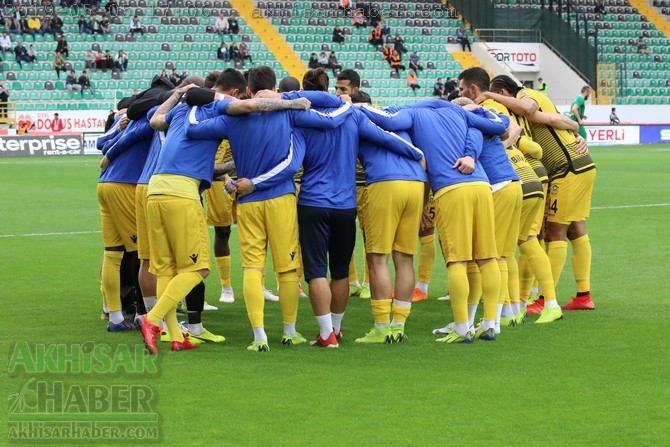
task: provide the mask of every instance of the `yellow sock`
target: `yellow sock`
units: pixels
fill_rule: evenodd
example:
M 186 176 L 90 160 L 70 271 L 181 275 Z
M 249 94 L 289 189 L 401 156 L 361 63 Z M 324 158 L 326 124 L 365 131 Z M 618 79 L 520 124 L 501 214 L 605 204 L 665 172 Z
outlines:
M 147 320 L 151 323 L 157 325 L 163 320 L 171 309 L 176 309 L 179 302 L 183 300 L 190 291 L 203 280 L 202 276 L 197 272 L 188 272 L 177 274 L 165 285 L 165 276 L 158 277 L 157 288 L 157 292 L 164 288 L 157 303 L 148 315 Z
M 388 299 L 376 300 L 374 298 L 371 302 L 372 313 L 374 317 L 375 323 L 379 325 L 390 325 L 390 316 L 392 305 L 392 299 Z
M 263 273 L 261 271 L 252 269 L 245 269 L 243 275 L 243 293 L 248 316 L 251 324 L 253 328 L 259 328 L 264 327 L 264 298 L 262 284 Z
M 101 272 L 102 287 L 104 291 L 104 298 L 106 299 L 109 312 L 121 310 L 120 287 L 120 271 L 123 255 L 123 251 L 113 251 L 105 250 L 104 253 Z
M 469 284 L 466 264 L 452 263 L 447 268 L 449 281 L 448 284 L 452 310 L 455 323 L 468 323 L 468 309 L 467 307 L 469 291 Z
M 399 302 L 399 300 L 393 300 L 392 310 L 393 316 L 393 324 L 400 324 L 404 325 L 411 311 L 411 302 Z
M 480 300 L 482 291 L 481 276 L 479 269 L 476 263 L 473 261 L 467 263 L 467 275 L 469 284 L 468 305 L 478 305 Z
M 552 276 L 552 265 L 547 253 L 546 254 L 536 239 L 531 239 L 522 244 L 519 248 L 528 260 L 528 264 L 534 273 L 534 276 L 538 278 L 538 281 L 542 288 L 542 291 L 545 301 L 551 301 L 556 299 L 554 276 Z
M 528 256 L 521 247 L 525 244 L 533 240 L 538 240 L 536 239 L 531 239 L 520 246 L 520 253 L 518 262 L 519 274 L 519 289 L 520 297 L 524 302 L 527 301 L 530 295 L 532 285 L 534 281 L 534 277 Z
M 572 256 L 572 261 L 574 276 L 576 281 L 577 293 L 590 292 L 590 276 L 592 252 L 589 236 L 584 234 L 583 236 L 571 241 L 573 255 Z
M 519 270 L 517 262 L 515 256 L 510 256 L 512 257 L 507 258 L 508 272 L 508 290 L 509 302 L 514 303 L 520 303 L 520 289 Z
M 420 237 L 420 251 L 418 263 L 418 282 L 422 282 L 428 284 L 430 281 L 436 254 L 435 239 L 434 233 L 429 235 Z
M 498 265 L 500 273 L 500 284 L 498 292 L 498 303 L 504 303 L 506 294 L 508 293 L 508 274 L 509 274 L 507 262 L 506 260 L 498 260 Z
M 555 286 L 557 286 L 567 257 L 567 242 L 562 241 L 547 242 L 547 253 L 550 263 Z
M 170 335 L 171 341 L 182 342 L 184 339 L 183 334 L 179 326 L 176 312 L 176 308 L 171 308 L 165 316 L 164 321 Z
M 278 293 L 280 305 L 282 313 L 283 324 L 291 324 L 297 322 L 297 316 L 299 297 L 297 274 L 296 271 L 291 271 L 278 274 L 279 289 Z
M 484 320 L 496 320 L 498 299 L 500 287 L 501 275 L 499 270 L 498 263 L 494 261 L 491 261 L 478 267 L 481 273 L 482 290 L 482 294 L 484 309 Z
M 369 270 L 367 260 L 367 253 L 364 247 L 363 248 L 363 253 L 364 271 L 363 284 L 369 284 Z
M 216 257 L 215 259 L 220 279 L 221 286 L 231 286 L 231 256 L 224 256 L 222 257 Z
M 352 254 L 349 267 L 349 277 L 348 279 L 350 283 L 354 283 L 358 281 L 358 277 L 355 262 L 355 254 Z

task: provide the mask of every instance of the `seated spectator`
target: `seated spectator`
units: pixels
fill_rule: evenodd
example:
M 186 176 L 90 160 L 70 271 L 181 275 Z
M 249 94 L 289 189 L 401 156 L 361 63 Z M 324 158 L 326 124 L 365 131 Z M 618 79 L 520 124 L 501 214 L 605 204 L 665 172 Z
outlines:
M 81 93 L 82 91 L 82 86 L 79 84 L 77 79 L 75 70 L 71 70 L 67 77 L 66 78 L 66 89 L 71 93 L 74 91 Z
M 239 34 L 239 23 L 236 15 L 232 14 L 230 18 L 228 20 L 229 30 L 231 34 Z
M 343 10 L 347 18 L 350 14 L 351 10 L 351 0 L 339 0 L 338 5 L 338 9 Z
M 447 96 L 451 93 L 455 91 L 459 92 L 458 91 L 456 81 L 451 79 L 450 77 L 447 77 L 445 84 L 445 92 Z
M 441 78 L 437 78 L 437 80 L 434 85 L 433 91 L 433 95 L 441 97 L 445 96 L 445 88 Z
M 123 50 L 119 50 L 115 58 L 114 63 L 115 68 L 116 68 L 122 71 L 127 71 L 128 64 L 129 60 L 128 55 Z
M 420 59 L 420 58 L 415 50 L 410 56 L 410 58 L 409 67 L 416 72 L 423 70 L 423 66 L 419 65 Z
M 222 38 L 230 33 L 228 20 L 225 17 L 223 11 L 219 13 L 219 14 L 215 22 L 215 32 Z
M 598 1 L 594 8 L 594 12 L 597 14 L 601 14 L 602 15 L 606 13 L 605 5 L 603 0 L 598 0 Z
M 230 47 L 229 50 L 231 59 L 236 62 L 241 60 L 240 57 L 240 51 L 238 47 L 236 42 L 233 42 Z
M 416 90 L 421 88 L 418 82 L 417 76 L 414 70 L 409 70 L 407 77 L 407 86 L 411 88 L 415 95 L 416 95 Z
M 63 71 L 65 72 L 65 61 L 60 52 L 56 51 L 53 61 L 52 65 L 54 70 L 56 71 L 58 79 L 60 79 L 60 72 Z
M 466 45 L 469 51 L 471 52 L 471 47 L 469 39 L 466 33 L 465 28 L 461 26 L 457 31 L 456 38 L 457 42 L 461 44 L 462 48 L 462 51 L 465 51 Z
M 143 35 L 143 29 L 140 21 L 138 16 L 134 16 L 131 22 L 129 30 L 131 34 L 141 33 L 139 34 Z
M 37 53 L 32 44 L 29 46 L 28 52 L 29 62 L 36 62 L 37 60 Z
M 63 33 L 62 29 L 64 25 L 64 23 L 62 19 L 56 14 L 55 13 L 51 20 L 51 29 L 52 29 L 54 33 L 54 38 L 56 34 L 62 35 Z
M 394 49 L 396 51 L 399 53 L 406 53 L 409 51 L 405 48 L 404 43 L 404 39 L 398 34 L 397 33 L 393 41 Z
M 393 68 L 399 76 L 399 70 L 405 70 L 405 66 L 403 64 L 402 66 L 402 61 L 400 53 L 398 51 L 394 50 L 392 55 L 390 59 L 391 59 L 391 68 Z
M 8 51 L 12 52 L 12 43 L 11 39 L 7 33 L 8 32 L 3 32 L 1 36 L 0 37 L 0 50 L 2 53 L 3 58 L 5 57 L 5 53 Z
M 638 54 L 644 54 L 648 55 L 650 54 L 650 50 L 648 49 L 643 36 L 640 36 L 637 43 L 637 50 Z
M 229 61 L 230 59 L 230 55 L 226 46 L 224 42 L 221 42 L 220 46 L 217 50 L 217 58 L 225 61 Z
M 333 73 L 336 77 L 338 71 L 342 69 L 342 67 L 338 62 L 335 51 L 331 51 L 331 52 L 328 59 L 329 68 L 331 68 L 333 72 Z
M 181 83 L 184 78 L 180 76 L 177 69 L 173 67 L 172 73 L 169 78 L 169 80 L 173 85 L 177 86 Z
M 18 41 L 16 46 L 14 50 L 16 61 L 20 66 L 21 68 L 22 66 L 22 62 L 30 62 L 29 55 L 28 57 L 27 49 L 23 45 L 21 41 Z
M 88 23 L 83 15 L 80 15 L 77 23 L 78 25 L 79 33 L 91 34 L 91 31 Z
M 379 26 L 377 26 L 372 29 L 371 35 L 368 38 L 370 44 L 376 47 L 378 45 L 383 45 L 383 41 L 382 30 Z
M 165 69 L 163 69 L 160 74 L 159 79 L 162 80 L 170 82 L 169 78 Z M 173 69 L 173 73 L 175 70 L 177 69 Z
M 89 70 L 90 69 L 95 69 L 96 67 L 96 60 L 95 56 L 91 50 L 90 50 L 86 52 L 85 61 L 85 69 Z
M 310 57 L 308 64 L 308 68 L 312 69 L 316 69 L 320 67 L 317 56 L 317 54 L 313 52 Z
M 319 67 L 328 68 L 329 64 L 328 63 L 328 57 L 327 57 L 325 52 L 321 52 L 318 58 L 317 58 L 319 66 Z
M 105 50 L 105 52 L 102 58 L 102 70 L 104 73 L 108 69 L 113 69 L 114 63 L 114 59 L 110 52 L 110 50 Z
M 354 16 L 352 22 L 352 26 L 353 26 L 357 28 L 365 28 L 366 26 L 366 20 L 363 14 L 362 10 L 358 9 L 354 12 Z
M 616 112 L 616 108 L 612 108 L 609 116 L 610 120 L 610 125 L 618 125 L 620 124 L 620 120 L 617 115 Z
M 92 94 L 93 92 L 92 87 L 86 70 L 84 70 L 78 80 L 78 84 L 82 87 L 80 91 L 83 98 L 84 91 L 89 90 Z
M 57 43 L 56 51 L 61 53 L 65 58 L 69 58 L 69 53 L 68 44 L 65 36 L 61 34 L 60 38 Z
M 100 25 L 100 21 L 98 20 L 96 15 L 92 15 L 88 25 L 91 32 L 94 36 L 97 34 L 104 35 L 104 32 Z
M 44 14 L 41 20 L 41 34 L 44 35 L 48 34 L 52 34 L 55 42 L 56 39 L 56 32 L 53 28 L 53 23 L 51 19 L 50 19 L 45 15 Z
M 345 41 L 345 36 L 343 31 L 339 26 L 335 26 L 333 30 L 332 42 L 336 43 L 341 44 Z
M 26 32 L 31 35 L 35 40 L 35 34 L 43 35 L 41 27 L 41 22 L 39 18 L 34 16 L 29 16 L 27 20 L 27 28 Z
M 240 56 L 242 60 L 243 61 L 248 59 L 251 64 L 253 64 L 252 56 L 250 55 L 248 47 L 245 41 L 240 44 L 239 50 L 240 52 Z
M 389 44 L 383 48 L 382 53 L 382 58 L 388 62 L 390 66 L 391 64 L 391 58 L 393 55 L 393 51 L 392 44 Z
M 95 56 L 95 65 L 96 69 L 101 69 L 103 65 L 103 54 L 101 50 L 98 50 L 96 55 Z
M 102 31 L 102 34 L 110 34 L 111 32 L 111 26 L 109 20 L 107 16 L 103 16 L 100 22 L 100 27 Z
M 10 34 L 22 34 L 22 29 L 19 20 L 14 17 L 9 17 L 5 18 L 5 30 Z
M 382 30 L 382 34 L 385 36 L 390 35 L 391 31 L 390 27 L 384 17 L 380 17 L 379 23 L 378 24 L 379 26 Z

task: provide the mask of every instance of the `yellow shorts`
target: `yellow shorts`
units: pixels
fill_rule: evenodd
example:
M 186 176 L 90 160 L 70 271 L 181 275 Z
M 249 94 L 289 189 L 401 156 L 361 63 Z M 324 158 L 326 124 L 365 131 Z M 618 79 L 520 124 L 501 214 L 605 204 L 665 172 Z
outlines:
M 367 186 L 367 197 L 364 210 L 364 220 L 366 224 L 365 248 L 368 253 L 389 254 L 392 250 L 415 256 L 417 252 L 417 242 L 423 206 L 424 183 L 417 181 L 407 181 L 397 180 L 372 183 Z
M 239 203 L 237 208 L 238 216 L 238 229 L 240 250 L 242 258 L 242 267 L 247 268 L 265 268 L 267 244 L 269 243 L 272 253 L 273 263 L 275 272 L 281 273 L 297 269 L 300 261 L 298 253 L 299 249 L 296 196 L 291 193 L 271 199 L 254 202 Z
M 364 211 L 367 200 L 367 186 L 357 186 L 357 215 L 359 223 L 359 226 L 364 236 L 365 234 L 365 229 L 364 224 L 365 222 L 364 217 L 365 211 Z
M 493 200 L 490 186 L 481 182 L 462 184 L 441 194 L 436 194 L 435 204 L 436 210 L 436 217 L 435 222 L 439 237 L 442 242 L 442 251 L 446 263 L 497 258 L 494 224 Z
M 97 190 L 97 195 L 100 209 L 103 241 L 105 247 L 113 247 L 124 246 L 126 251 L 130 252 L 137 250 L 137 244 L 135 208 L 135 194 L 136 184 L 131 184 L 108 182 L 98 183 Z
M 236 211 L 235 196 L 224 192 L 224 181 L 213 181 L 210 189 L 205 191 L 205 197 L 207 208 L 207 224 L 217 227 L 224 227 L 231 226 L 233 222 L 236 222 Z
M 542 184 L 543 186 L 544 197 L 541 208 L 537 210 L 537 214 L 536 214 L 532 224 L 531 231 L 530 235 L 536 235 L 540 236 L 543 234 L 545 211 L 545 203 L 547 195 L 548 187 L 548 183 L 546 182 Z
M 519 181 L 512 182 L 492 194 L 493 198 L 495 221 L 495 227 L 496 247 L 498 255 L 502 257 L 514 256 L 516 249 L 519 232 L 520 218 L 522 206 L 522 189 Z
M 591 201 L 596 172 L 595 168 L 590 170 L 579 174 L 568 173 L 566 177 L 552 180 L 549 185 L 549 190 L 546 200 L 546 213 L 548 222 L 552 222 L 566 224 L 573 222 L 586 220 L 590 216 Z
M 533 197 L 523 200 L 522 204 L 518 240 L 522 241 L 526 241 L 532 236 L 536 236 L 538 235 L 544 211 L 544 205 L 545 201 L 543 197 Z M 540 224 L 536 226 L 538 214 L 540 217 Z
M 137 240 L 137 244 L 138 258 L 142 260 L 146 260 L 150 259 L 150 249 L 147 226 L 146 209 L 148 197 L 147 196 L 148 184 L 138 184 L 136 188 L 135 200 L 136 214 Z
M 210 268 L 210 260 L 209 235 L 202 206 L 199 200 L 163 195 L 152 195 L 148 197 L 146 214 L 150 248 L 150 272 L 158 276 L 173 276 L 178 273 L 192 272 Z
M 435 225 L 434 223 L 436 211 L 435 210 L 435 203 L 434 198 L 432 192 L 428 198 L 428 202 L 427 206 L 430 219 L 426 224 L 426 227 L 424 231 L 426 233 L 434 231 Z

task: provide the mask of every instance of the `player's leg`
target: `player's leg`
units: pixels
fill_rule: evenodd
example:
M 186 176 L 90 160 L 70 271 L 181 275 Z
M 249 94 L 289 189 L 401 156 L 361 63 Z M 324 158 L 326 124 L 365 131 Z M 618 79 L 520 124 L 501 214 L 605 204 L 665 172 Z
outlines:
M 135 201 L 136 213 L 137 241 L 137 251 L 140 262 L 140 267 L 138 275 L 138 280 L 146 312 L 150 312 L 157 302 L 156 283 L 156 276 L 149 272 L 150 258 L 149 237 L 148 235 L 146 210 L 148 185 L 139 183 L 136 187 Z
M 416 283 L 412 301 L 414 302 L 426 300 L 428 297 L 428 288 L 432 274 L 433 267 L 435 260 L 436 250 L 435 241 L 434 228 L 432 225 L 419 232 L 420 250 L 418 264 L 418 282 Z M 434 216 L 434 207 L 431 206 L 432 212 Z
M 365 224 L 365 214 L 364 210 L 367 199 L 367 187 L 363 186 L 357 186 L 357 216 L 359 221 L 359 225 L 364 241 L 365 239 L 365 233 L 366 229 Z M 361 288 L 358 294 L 359 297 L 363 299 L 371 299 L 369 272 L 369 268 L 367 260 L 365 244 L 363 244 L 363 280 L 361 283 Z
M 234 303 L 234 293 L 231 284 L 231 262 L 229 241 L 233 219 L 233 208 L 234 196 L 227 193 L 224 188 L 222 181 L 214 181 L 210 189 L 205 192 L 205 196 L 207 212 L 207 224 L 214 226 L 214 255 L 221 286 L 221 293 L 219 301 L 225 303 Z
M 353 253 L 356 241 L 356 209 L 339 209 L 332 212 L 330 221 L 331 233 L 328 245 L 328 252 L 330 276 L 330 289 L 332 298 L 330 308 L 333 332 L 338 341 L 342 335 L 342 322 L 346 309 L 349 297 L 348 288 L 348 261 Z

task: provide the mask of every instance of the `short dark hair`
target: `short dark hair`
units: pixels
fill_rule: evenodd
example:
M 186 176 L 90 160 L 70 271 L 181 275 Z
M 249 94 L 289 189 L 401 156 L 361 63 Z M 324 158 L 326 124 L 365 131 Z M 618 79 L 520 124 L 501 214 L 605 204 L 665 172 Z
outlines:
M 358 73 L 354 70 L 350 69 L 345 69 L 340 72 L 337 76 L 337 80 L 345 80 L 349 81 L 350 85 L 353 87 L 360 87 L 360 77 Z
M 582 87 L 581 92 L 582 93 L 584 93 L 591 90 L 591 87 L 587 85 L 586 85 Z
M 484 92 L 489 90 L 489 86 L 491 81 L 489 75 L 483 68 L 479 67 L 471 67 L 461 72 L 458 77 L 459 81 L 463 81 L 467 86 L 473 85 L 477 86 L 480 90 Z
M 274 70 L 267 66 L 262 66 L 249 69 L 248 84 L 249 88 L 252 94 L 256 94 L 258 91 L 265 90 L 272 90 L 276 85 L 276 76 Z
M 329 87 L 329 78 L 325 71 L 324 67 L 319 67 L 319 68 L 307 71 L 303 77 L 302 84 L 303 90 L 314 91 L 328 91 Z
M 291 76 L 287 76 L 280 81 L 278 91 L 281 93 L 300 90 L 300 82 L 296 78 Z
M 455 98 L 459 97 L 459 92 L 458 90 L 454 90 L 447 96 L 446 100 L 450 102 L 454 100 Z
M 194 84 L 199 87 L 203 87 L 205 82 L 205 79 L 200 76 L 192 75 L 183 79 L 179 85 L 180 86 L 185 86 L 189 84 Z
M 522 88 L 512 78 L 506 75 L 499 75 L 494 77 L 491 81 L 490 85 L 490 89 L 503 89 L 507 90 L 510 94 L 515 96 Z
M 216 81 L 215 87 L 219 88 L 224 91 L 234 89 L 238 89 L 241 93 L 246 89 L 247 84 L 242 73 L 232 68 L 227 68 L 220 73 Z
M 215 71 L 212 71 L 206 76 L 205 81 L 204 87 L 209 88 L 213 88 L 216 83 L 217 80 L 221 73 L 221 72 L 217 70 L 213 70 Z M 175 68 L 172 70 L 174 71 L 177 69 Z
M 369 94 L 361 90 L 357 90 L 357 91 L 352 92 L 349 96 L 352 102 L 352 103 L 356 104 L 361 103 L 366 103 L 371 104 L 372 102 L 371 98 Z

